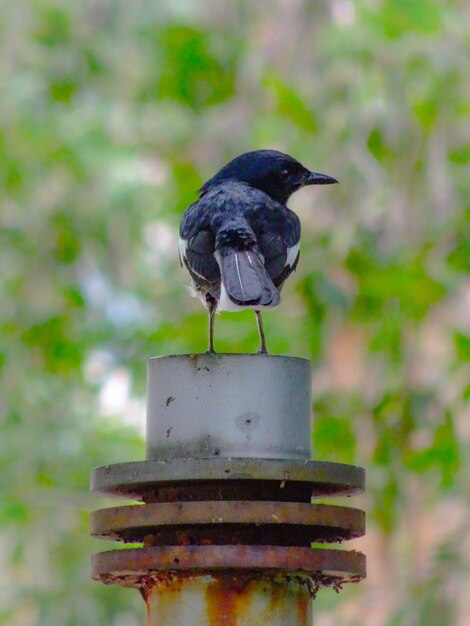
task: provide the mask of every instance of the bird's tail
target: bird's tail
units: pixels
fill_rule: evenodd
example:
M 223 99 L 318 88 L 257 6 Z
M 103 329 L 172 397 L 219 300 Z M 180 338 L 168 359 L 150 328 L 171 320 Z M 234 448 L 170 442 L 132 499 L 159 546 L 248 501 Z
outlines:
M 237 249 L 228 246 L 219 249 L 214 253 L 220 269 L 222 281 L 220 304 L 221 309 L 229 310 L 233 308 L 242 307 L 274 307 L 279 304 L 280 296 L 264 266 L 264 260 L 256 245 L 249 248 Z

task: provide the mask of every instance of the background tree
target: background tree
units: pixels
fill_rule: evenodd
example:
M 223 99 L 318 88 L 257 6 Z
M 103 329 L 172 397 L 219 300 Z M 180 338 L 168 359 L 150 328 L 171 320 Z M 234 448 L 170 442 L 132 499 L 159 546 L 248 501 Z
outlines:
M 469 614 L 469 410 L 470 387 L 469 274 L 469 5 L 463 1 L 405 0 L 226 2 L 84 0 L 78 3 L 38 0 L 1 4 L 0 260 L 1 396 L 0 623 L 12 626 L 134 626 L 143 622 L 143 606 L 138 594 L 89 582 L 89 553 L 103 548 L 88 538 L 87 513 L 101 504 L 88 495 L 88 473 L 94 465 L 143 459 L 142 426 L 146 360 L 150 355 L 205 350 L 206 320 L 198 302 L 189 300 L 177 259 L 177 227 L 182 211 L 195 198 L 198 185 L 231 157 L 250 148 L 269 147 L 285 150 L 312 168 L 330 173 L 342 182 L 336 189 L 301 191 L 291 202 L 303 221 L 302 259 L 294 279 L 289 281 L 281 309 L 265 319 L 273 352 L 303 355 L 314 359 L 315 458 L 366 464 L 370 483 L 362 503 L 369 515 L 368 538 L 353 544 L 368 551 L 369 580 L 339 595 L 324 590 L 318 597 L 316 625 L 464 626 Z M 251 351 L 257 348 L 256 327 L 249 313 L 220 316 L 217 350 Z

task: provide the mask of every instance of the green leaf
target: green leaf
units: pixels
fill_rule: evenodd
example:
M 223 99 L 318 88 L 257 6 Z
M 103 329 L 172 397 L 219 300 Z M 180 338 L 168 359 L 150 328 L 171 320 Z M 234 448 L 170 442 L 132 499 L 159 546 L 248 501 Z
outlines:
M 470 336 L 460 332 L 454 333 L 454 343 L 457 355 L 458 361 L 470 362 Z
M 391 39 L 394 39 L 410 33 L 415 33 L 429 36 L 437 34 L 440 30 L 442 26 L 442 6 L 439 2 L 431 0 L 415 0 L 412 2 L 405 0 L 384 0 L 382 5 L 381 18 L 385 35 Z
M 157 83 L 157 95 L 161 98 L 170 98 L 195 110 L 202 107 L 222 103 L 233 95 L 235 82 L 235 68 L 232 60 L 229 55 L 224 59 L 217 56 L 212 52 L 209 45 L 210 39 L 207 33 L 190 26 L 174 25 L 162 29 L 158 34 L 158 45 L 162 53 L 161 71 Z
M 356 443 L 356 439 L 351 421 L 348 416 L 339 417 L 329 413 L 325 415 L 317 414 L 314 418 L 313 441 L 313 446 L 315 458 L 345 463 L 351 463 L 355 461 Z
M 318 125 L 314 111 L 292 86 L 285 84 L 275 73 L 269 73 L 264 81 L 266 87 L 273 93 L 276 100 L 276 108 L 279 114 L 289 120 L 301 129 L 312 134 L 316 134 L 318 130 Z

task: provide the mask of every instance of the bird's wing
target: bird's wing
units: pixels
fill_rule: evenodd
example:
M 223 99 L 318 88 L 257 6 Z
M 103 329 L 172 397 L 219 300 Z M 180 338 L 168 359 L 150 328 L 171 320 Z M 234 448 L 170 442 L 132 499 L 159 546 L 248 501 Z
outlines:
M 210 224 L 211 217 L 205 202 L 200 200 L 194 203 L 187 208 L 182 218 L 180 228 L 180 238 L 186 241 L 190 239 L 201 230 L 207 228 Z
M 203 285 L 215 282 L 220 278 L 219 268 L 213 254 L 215 245 L 214 235 L 210 226 L 211 214 L 206 203 L 199 201 L 190 206 L 186 211 L 181 222 L 179 246 L 180 262 L 186 266 L 196 284 Z
M 282 218 L 278 220 L 266 221 L 263 230 L 258 237 L 259 248 L 265 259 L 265 266 L 276 287 L 280 287 L 286 279 L 296 268 L 300 254 L 300 222 L 296 214 L 288 209 L 283 208 L 282 214 Z
M 219 267 L 214 256 L 215 241 L 213 232 L 208 229 L 204 229 L 192 237 L 188 240 L 180 239 L 180 254 L 183 262 L 186 266 L 196 284 L 215 283 L 220 277 Z

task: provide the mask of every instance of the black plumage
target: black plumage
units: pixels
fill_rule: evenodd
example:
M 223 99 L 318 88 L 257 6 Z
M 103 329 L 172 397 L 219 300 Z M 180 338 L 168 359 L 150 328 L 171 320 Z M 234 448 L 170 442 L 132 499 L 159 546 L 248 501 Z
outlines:
M 259 150 L 241 155 L 226 165 L 200 189 L 200 199 L 190 206 L 183 216 L 180 229 L 180 258 L 189 271 L 196 291 L 208 309 L 210 317 L 209 351 L 213 352 L 213 321 L 216 310 L 237 310 L 251 307 L 256 313 L 261 341 L 261 352 L 267 352 L 260 313 L 261 309 L 277 307 L 280 300 L 280 291 L 285 280 L 295 269 L 299 260 L 300 220 L 285 204 L 292 193 L 305 185 L 337 183 L 335 179 L 325 175 L 311 172 L 290 156 L 271 150 Z

